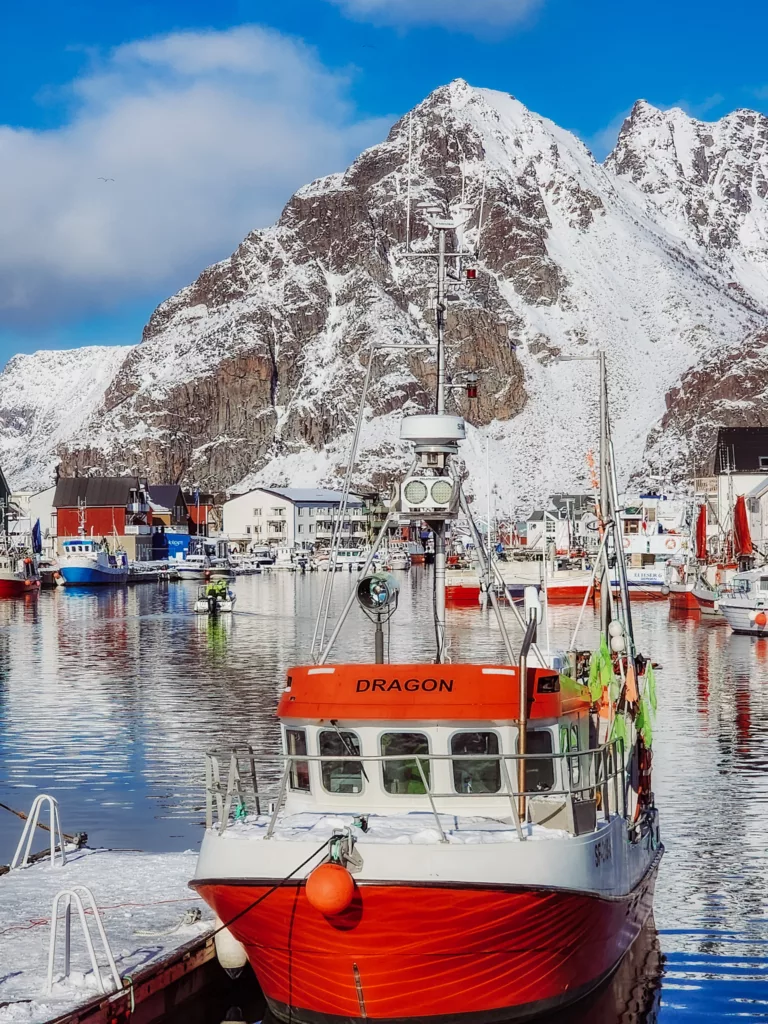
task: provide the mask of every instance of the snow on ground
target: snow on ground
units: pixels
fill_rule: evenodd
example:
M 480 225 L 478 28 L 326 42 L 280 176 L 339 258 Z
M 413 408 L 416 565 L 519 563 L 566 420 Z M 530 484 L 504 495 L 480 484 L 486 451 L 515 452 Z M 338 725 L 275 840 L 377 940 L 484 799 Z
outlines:
M 92 889 L 119 972 L 124 977 L 165 958 L 175 949 L 211 929 L 214 917 L 202 901 L 186 885 L 193 875 L 197 854 L 190 852 L 175 854 L 148 854 L 137 852 L 81 849 L 68 855 L 66 866 L 52 868 L 47 861 L 0 876 L 0 1024 L 37 1024 L 62 1014 L 98 994 L 76 911 L 72 915 L 72 973 L 69 981 L 63 981 L 63 924 L 60 920 L 53 995 L 45 995 L 51 907 L 56 892 L 82 884 Z M 105 981 L 110 975 L 93 920 L 89 917 L 97 957 Z M 200 909 L 201 921 L 177 927 L 187 911 Z

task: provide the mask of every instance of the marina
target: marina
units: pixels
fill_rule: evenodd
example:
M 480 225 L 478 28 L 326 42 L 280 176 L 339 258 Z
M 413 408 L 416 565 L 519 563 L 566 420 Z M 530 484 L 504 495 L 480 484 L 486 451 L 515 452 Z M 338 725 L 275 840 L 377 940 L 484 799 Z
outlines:
M 279 753 L 279 735 L 273 715 L 283 672 L 302 658 L 322 592 L 323 574 L 272 574 L 238 579 L 238 606 L 228 623 L 197 622 L 192 609 L 197 589 L 190 585 L 43 592 L 34 602 L 1 603 L 6 685 L 2 719 L 2 803 L 24 808 L 42 787 L 59 799 L 65 830 L 86 829 L 91 848 L 135 848 L 157 856 L 198 849 L 204 821 L 204 751 L 251 744 L 272 757 Z M 768 872 L 761 827 L 768 799 L 763 749 L 768 731 L 768 704 L 762 683 L 768 672 L 768 640 L 732 634 L 727 627 L 674 612 L 658 601 L 636 608 L 636 630 L 653 647 L 658 661 L 659 708 L 654 730 L 654 790 L 664 816 L 665 856 L 656 886 L 655 923 L 658 933 L 640 957 L 644 968 L 632 978 L 633 992 L 650 990 L 650 1009 L 662 1020 L 725 1019 L 745 1005 L 759 1005 L 764 993 L 766 929 L 762 907 Z M 424 596 L 431 591 L 431 568 L 412 568 L 391 637 L 392 658 L 407 663 L 429 654 L 426 631 L 405 626 L 424 624 Z M 449 613 L 458 658 L 482 658 L 501 653 L 501 639 L 489 613 L 458 609 Z M 13 982 L 16 997 L 35 997 L 43 984 L 47 931 L 37 938 L 42 972 L 3 981 L 0 992 Z M 554 646 L 567 645 L 579 609 L 561 605 L 550 610 Z M 343 640 L 354 657 L 365 656 L 364 620 L 361 611 L 348 623 Z M 0 863 L 10 862 L 22 824 L 9 816 L 0 830 Z M 2 927 L 26 922 L 40 912 L 36 903 L 28 912 L 16 904 Z M 597 618 L 590 612 L 585 621 L 585 643 L 597 644 Z M 4 934 L 0 948 L 5 966 L 15 945 Z M 626 1021 L 620 1000 L 605 1020 Z M 107 935 L 113 932 L 115 910 L 103 914 Z M 190 852 L 184 864 L 190 878 L 195 856 Z M 11 1015 L 0 1008 L 0 1020 L 30 1019 Z M 652 944 L 658 942 L 665 958 L 663 968 Z M 344 593 L 334 594 L 334 610 L 340 610 Z M 91 710 L 86 718 L 78 712 L 84 701 Z M 38 682 L 33 690 L 25 682 L 33 674 Z

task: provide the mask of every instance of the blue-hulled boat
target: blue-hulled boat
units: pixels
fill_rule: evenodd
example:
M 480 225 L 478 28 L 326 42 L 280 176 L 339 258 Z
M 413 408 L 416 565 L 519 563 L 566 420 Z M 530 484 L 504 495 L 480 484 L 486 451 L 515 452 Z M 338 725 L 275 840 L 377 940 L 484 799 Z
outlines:
M 117 585 L 127 584 L 129 573 L 128 559 L 125 552 L 110 553 L 106 544 L 93 539 L 81 538 L 72 538 L 63 542 L 63 554 L 61 558 L 59 569 L 61 584 L 67 586 Z

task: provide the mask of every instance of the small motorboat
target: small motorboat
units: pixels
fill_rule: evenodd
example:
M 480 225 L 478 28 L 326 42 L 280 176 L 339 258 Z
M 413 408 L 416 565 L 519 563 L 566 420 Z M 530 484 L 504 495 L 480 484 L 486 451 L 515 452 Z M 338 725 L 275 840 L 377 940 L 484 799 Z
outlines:
M 205 579 L 207 574 L 211 567 L 211 560 L 207 555 L 201 554 L 189 554 L 183 560 L 179 560 L 177 565 L 175 566 L 179 579 L 198 581 Z
M 225 580 L 218 580 L 199 587 L 194 609 L 197 614 L 205 614 L 213 616 L 232 612 L 236 601 L 236 596 L 233 590 L 226 586 Z
M 734 633 L 768 637 L 768 565 L 754 569 L 735 574 L 729 586 L 723 589 L 719 601 L 719 609 Z

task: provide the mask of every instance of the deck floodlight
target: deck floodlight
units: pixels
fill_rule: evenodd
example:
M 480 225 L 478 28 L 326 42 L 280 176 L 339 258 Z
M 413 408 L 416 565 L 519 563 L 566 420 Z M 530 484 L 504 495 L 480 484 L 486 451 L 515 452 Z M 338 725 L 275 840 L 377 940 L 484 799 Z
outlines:
M 386 611 L 394 611 L 399 593 L 399 584 L 397 580 L 392 574 L 382 571 L 363 578 L 357 585 L 357 600 L 364 611 L 371 617 L 377 617 Z
M 478 391 L 479 374 L 472 372 L 465 374 L 464 381 L 465 381 L 467 397 L 470 398 L 477 398 Z

